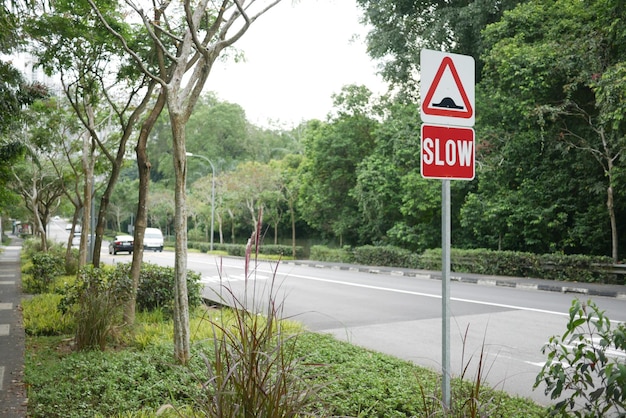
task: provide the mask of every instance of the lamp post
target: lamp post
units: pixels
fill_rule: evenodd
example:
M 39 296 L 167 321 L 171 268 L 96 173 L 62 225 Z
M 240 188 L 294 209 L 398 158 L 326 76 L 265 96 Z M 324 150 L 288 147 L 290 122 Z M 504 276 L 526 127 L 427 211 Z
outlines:
M 213 163 L 207 157 L 200 155 L 187 152 L 186 151 L 186 156 L 191 157 L 197 157 L 201 158 L 205 160 L 210 164 L 212 171 L 212 178 L 211 201 L 211 215 L 210 238 L 210 251 L 213 251 L 213 247 L 214 237 L 213 239 L 214 231 L 214 223 L 215 201 L 215 169 Z

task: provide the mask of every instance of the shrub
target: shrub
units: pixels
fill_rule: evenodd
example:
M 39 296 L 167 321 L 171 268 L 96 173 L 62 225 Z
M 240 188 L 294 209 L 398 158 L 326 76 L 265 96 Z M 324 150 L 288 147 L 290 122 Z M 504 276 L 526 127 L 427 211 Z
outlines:
M 538 257 L 542 265 L 542 278 L 562 281 L 593 282 L 616 283 L 617 280 L 614 274 L 595 269 L 595 265 L 601 264 L 608 265 L 612 264 L 612 259 L 609 257 L 578 255 L 548 254 Z
M 303 377 L 304 369 L 302 362 L 296 355 L 297 334 L 291 333 L 283 327 L 282 304 L 277 303 L 272 280 L 266 301 L 240 299 L 227 287 L 228 299 L 223 303 L 232 307 L 233 316 L 207 317 L 213 331 L 212 350 L 204 355 L 206 374 L 201 383 L 204 396 L 196 399 L 199 408 L 206 417 L 296 417 L 316 401 L 317 387 L 311 384 L 310 379 Z M 253 234 L 247 247 L 245 275 L 253 274 L 249 264 L 258 247 L 259 228 Z M 266 315 L 260 315 L 264 309 Z
M 570 412 L 579 417 L 600 417 L 608 415 L 624 416 L 626 412 L 626 365 L 623 360 L 611 357 L 607 351 L 616 350 L 626 353 L 626 325 L 620 323 L 612 330 L 610 321 L 591 300 L 583 304 L 577 299 L 572 302 L 569 312 L 569 320 L 566 331 L 562 337 L 552 336 L 541 352 L 547 355 L 547 361 L 537 377 L 534 389 L 542 383 L 546 383 L 545 394 L 554 399 L 565 397 L 552 407 L 552 415 L 564 415 Z
M 174 298 L 174 286 L 175 276 L 173 267 L 163 267 L 148 263 L 143 263 L 141 269 L 136 298 L 136 304 L 137 310 L 150 310 L 163 309 L 169 316 L 173 312 Z M 187 271 L 187 287 L 189 302 L 189 308 L 192 309 L 198 306 L 202 303 L 202 297 L 201 293 L 202 287 L 200 274 L 192 271 Z M 127 262 L 116 266 L 116 274 L 130 277 L 130 269 L 131 265 Z
M 193 379 L 185 368 L 174 366 L 171 361 L 171 345 L 162 344 L 143 351 L 128 350 L 99 352 L 83 351 L 60 356 L 53 347 L 54 362 L 50 362 L 47 357 L 34 353 L 26 357 L 26 376 L 29 386 L 28 417 L 66 417 L 71 418 L 94 417 L 156 417 L 155 411 L 166 401 L 177 405 L 190 403 L 189 398 L 198 392 Z M 195 416 L 191 414 L 182 416 Z
M 284 245 L 264 244 L 259 247 L 259 254 L 275 256 L 279 256 L 292 257 L 293 247 L 289 245 Z M 246 244 L 222 244 L 214 243 L 214 251 L 223 251 L 232 256 L 241 257 L 246 257 Z M 210 243 L 201 243 L 195 242 L 191 244 L 190 248 L 198 249 L 203 252 L 208 252 L 210 247 Z M 305 249 L 301 246 L 296 246 L 296 258 L 305 258 Z
M 73 315 L 64 315 L 59 308 L 59 304 L 62 298 L 61 294 L 41 294 L 35 296 L 31 299 L 24 300 L 22 303 L 24 328 L 27 335 L 39 336 L 44 335 L 62 335 L 74 332 L 75 328 L 75 323 Z
M 32 255 L 32 265 L 24 272 L 31 277 L 25 281 L 25 286 L 24 290 L 28 293 L 45 293 L 55 278 L 60 276 L 65 273 L 64 259 L 60 256 L 49 253 L 37 253 Z
M 348 245 L 340 249 L 332 249 L 325 246 L 317 245 L 311 247 L 310 255 L 310 259 L 314 260 L 332 262 L 342 262 L 349 263 L 354 262 L 354 256 Z
M 354 262 L 367 265 L 376 266 L 403 267 L 409 267 L 415 262 L 411 252 L 408 250 L 392 246 L 363 246 L 354 248 L 353 252 Z
M 76 320 L 76 348 L 80 350 L 105 349 L 107 338 L 115 328 L 122 324 L 122 315 L 124 303 L 130 298 L 132 286 L 130 278 L 118 270 L 108 270 L 86 266 L 81 270 L 75 283 L 67 287 L 63 298 L 60 304 L 62 311 L 72 313 Z

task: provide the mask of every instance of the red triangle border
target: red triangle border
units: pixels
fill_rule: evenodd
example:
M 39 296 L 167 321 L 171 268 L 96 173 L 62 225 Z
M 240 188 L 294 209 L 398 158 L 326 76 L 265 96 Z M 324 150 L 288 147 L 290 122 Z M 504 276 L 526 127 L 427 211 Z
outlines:
M 469 99 L 468 98 L 453 61 L 451 57 L 446 56 L 443 59 L 435 76 L 422 105 L 423 113 L 432 116 L 442 116 L 468 119 L 473 116 L 473 109 Z M 426 103 L 430 103 L 445 71 L 446 67 L 450 68 L 451 73 L 467 110 L 462 112 L 441 108 L 434 108 L 424 104 Z

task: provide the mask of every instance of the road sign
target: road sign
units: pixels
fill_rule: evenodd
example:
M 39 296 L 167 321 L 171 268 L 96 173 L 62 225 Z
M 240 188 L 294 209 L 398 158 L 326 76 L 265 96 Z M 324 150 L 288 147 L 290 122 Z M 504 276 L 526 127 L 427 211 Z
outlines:
M 442 126 L 423 124 L 421 130 L 421 173 L 424 178 L 443 179 L 473 180 L 475 172 L 475 143 L 474 132 L 472 128 Z
M 420 53 L 420 64 L 421 116 L 422 122 L 437 124 L 473 127 L 475 119 L 475 63 L 473 57 L 424 49 Z

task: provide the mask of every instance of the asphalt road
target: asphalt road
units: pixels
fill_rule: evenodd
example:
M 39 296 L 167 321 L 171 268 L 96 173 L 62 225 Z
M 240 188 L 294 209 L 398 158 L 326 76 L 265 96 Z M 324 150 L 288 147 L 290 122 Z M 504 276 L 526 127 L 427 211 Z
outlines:
M 282 304 L 284 316 L 300 321 L 313 331 L 332 334 L 338 338 L 367 348 L 396 356 L 441 372 L 441 281 L 430 278 L 365 273 L 356 269 L 314 268 L 287 263 L 281 264 L 262 262 L 245 274 L 243 260 L 235 258 L 220 258 L 204 254 L 190 253 L 188 257 L 188 269 L 202 273 L 205 297 L 227 301 L 234 296 L 251 308 L 263 310 L 269 294 Z M 481 351 L 485 353 L 483 364 L 488 383 L 493 387 L 546 404 L 551 403 L 541 389 L 532 390 L 535 378 L 545 360 L 540 351 L 550 336 L 564 333 L 571 301 L 577 295 L 453 282 L 451 286 L 451 370 L 455 376 L 460 376 L 465 365 L 471 363 L 465 378 L 475 377 Z M 626 321 L 626 299 L 592 297 L 612 321 Z M 158 253 L 146 252 L 143 260 L 161 265 L 173 265 L 173 252 Z M 103 254 L 104 262 L 131 262 L 130 255 L 119 254 L 115 257 Z

